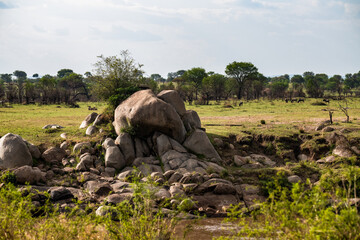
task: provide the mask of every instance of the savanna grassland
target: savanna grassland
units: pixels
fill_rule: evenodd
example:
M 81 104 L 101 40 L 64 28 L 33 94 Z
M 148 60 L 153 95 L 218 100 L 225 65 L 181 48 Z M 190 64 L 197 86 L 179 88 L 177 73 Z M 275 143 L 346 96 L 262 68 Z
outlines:
M 332 101 L 327 105 L 311 105 L 316 102 L 321 102 L 321 99 L 306 99 L 304 103 L 287 103 L 281 100 L 256 100 L 245 102 L 242 106 L 238 106 L 239 102 L 235 100 L 231 101 L 211 102 L 211 105 L 186 105 L 187 110 L 195 110 L 199 114 L 203 126 L 210 136 L 216 135 L 226 137 L 230 134 L 240 135 L 243 131 L 273 135 L 290 135 L 295 133 L 299 133 L 300 128 L 306 131 L 312 131 L 318 123 L 329 119 L 329 114 L 327 110 L 332 109 L 334 112 L 333 116 L 334 122 L 337 127 L 360 128 L 360 100 L 357 98 L 348 98 L 348 113 L 350 117 L 350 123 L 344 123 L 346 116 L 339 110 L 339 104 L 345 106 L 344 101 Z M 93 112 L 88 110 L 88 105 L 94 106 L 98 109 L 96 112 L 100 113 L 106 108 L 106 104 L 101 102 L 93 103 L 80 103 L 80 108 L 70 108 L 64 105 L 13 105 L 13 108 L 0 108 L 0 119 L 1 125 L 0 132 L 0 136 L 10 132 L 17 134 L 35 144 L 48 143 L 61 143 L 60 132 L 66 132 L 71 140 L 75 141 L 80 140 L 91 140 L 97 138 L 86 136 L 83 130 L 79 129 L 80 124 L 89 113 Z M 57 124 L 66 128 L 53 132 L 46 131 L 41 128 L 48 124 Z M 349 134 L 355 136 L 359 134 L 359 131 L 353 131 Z M 261 120 L 265 120 L 265 124 L 261 124 Z

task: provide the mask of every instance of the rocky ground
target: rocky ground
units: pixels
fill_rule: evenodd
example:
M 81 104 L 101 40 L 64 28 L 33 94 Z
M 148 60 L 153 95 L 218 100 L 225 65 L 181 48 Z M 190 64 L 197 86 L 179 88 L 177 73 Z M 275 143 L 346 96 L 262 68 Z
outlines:
M 291 183 L 309 179 L 314 183 L 319 180 L 320 174 L 318 170 L 299 166 L 299 162 L 310 161 L 320 168 L 323 165 L 336 163 L 342 159 L 360 155 L 359 147 L 360 139 L 347 139 L 343 134 L 350 129 L 335 129 L 325 122 L 319 125 L 315 132 L 301 132 L 292 136 L 279 137 L 260 135 L 232 135 L 227 138 L 215 138 L 210 141 L 201 125 L 200 119 L 196 112 L 186 109 L 183 102 L 176 91 L 163 91 L 156 96 L 148 89 L 136 93 L 119 105 L 115 112 L 114 127 L 117 134 L 116 138 L 105 137 L 95 142 L 73 142 L 63 134 L 64 142 L 59 146 L 43 149 L 28 142 L 17 135 L 9 133 L 0 138 L 0 166 L 2 172 L 11 171 L 15 175 L 17 184 L 25 193 L 30 191 L 23 186 L 29 183 L 34 206 L 41 206 L 47 199 L 45 192 L 49 193 L 51 202 L 62 211 L 75 206 L 74 200 L 80 200 L 83 207 L 91 205 L 93 210 L 100 215 L 105 214 L 104 204 L 111 206 L 132 198 L 134 193 L 133 182 L 148 182 L 157 203 L 168 201 L 171 206 L 183 205 L 189 213 L 198 213 L 211 217 L 226 216 L 226 212 L 231 205 L 240 204 L 248 211 L 252 210 L 258 201 L 265 201 L 266 194 L 261 181 L 270 179 L 280 169 L 286 169 L 287 179 Z M 103 123 L 102 115 L 91 113 L 81 124 L 80 128 L 86 128 L 86 135 L 97 134 Z M 46 128 L 61 128 L 61 126 L 53 125 Z

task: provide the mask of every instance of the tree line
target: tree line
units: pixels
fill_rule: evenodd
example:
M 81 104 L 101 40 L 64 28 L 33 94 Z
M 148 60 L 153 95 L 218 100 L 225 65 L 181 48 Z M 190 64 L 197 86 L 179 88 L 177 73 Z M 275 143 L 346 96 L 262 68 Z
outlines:
M 24 71 L 17 70 L 12 73 L 0 74 L 0 101 L 12 103 L 25 103 L 57 104 L 64 103 L 74 107 L 76 101 L 100 100 L 108 101 L 110 105 L 114 107 L 131 94 L 139 89 L 150 88 L 155 92 L 167 89 L 177 89 L 182 97 L 192 104 L 194 100 L 198 104 L 209 104 L 209 100 L 218 100 L 233 98 L 249 100 L 265 97 L 270 99 L 307 97 L 321 98 L 330 95 L 351 95 L 360 96 L 360 72 L 352 74 L 329 76 L 323 73 L 306 72 L 301 75 L 291 75 L 286 74 L 274 77 L 267 77 L 258 71 L 258 68 L 249 62 L 231 62 L 225 68 L 225 75 L 206 70 L 200 67 L 195 67 L 188 70 L 180 70 L 168 73 L 166 80 L 159 74 L 152 74 L 148 77 L 144 76 L 141 64 L 136 63 L 128 51 L 122 51 L 120 55 L 106 57 L 102 55 L 98 57 L 98 61 L 94 65 L 95 69 L 93 73 L 87 72 L 83 75 L 74 72 L 70 69 L 60 69 L 55 77 L 48 74 L 41 77 L 34 73 L 30 79 Z

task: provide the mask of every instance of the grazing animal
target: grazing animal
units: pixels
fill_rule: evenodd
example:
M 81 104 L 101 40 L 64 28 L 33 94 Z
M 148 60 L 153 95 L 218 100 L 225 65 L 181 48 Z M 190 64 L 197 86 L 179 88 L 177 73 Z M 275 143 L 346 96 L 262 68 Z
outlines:
M 285 102 L 288 103 L 289 99 L 288 100 L 286 97 Z
M 88 106 L 88 110 L 97 110 L 97 108 L 95 107 Z
M 301 98 L 297 100 L 298 103 L 303 102 L 304 102 L 304 99 Z
M 296 102 L 298 101 L 295 99 L 291 99 L 291 103 Z
M 330 102 L 330 100 L 328 99 L 323 99 L 323 101 L 329 104 Z
M 243 104 L 243 102 L 241 102 L 240 101 L 239 106 L 242 106 Z

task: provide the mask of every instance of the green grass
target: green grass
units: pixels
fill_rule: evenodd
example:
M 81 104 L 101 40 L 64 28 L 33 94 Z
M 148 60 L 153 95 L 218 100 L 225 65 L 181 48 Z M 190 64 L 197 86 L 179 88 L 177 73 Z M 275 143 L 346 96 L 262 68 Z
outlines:
M 227 136 L 231 133 L 239 134 L 239 132 L 244 131 L 273 135 L 290 135 L 296 133 L 301 129 L 309 130 L 315 127 L 317 123 L 324 121 L 329 119 L 328 111 L 323 111 L 323 109 L 335 109 L 333 117 L 335 123 L 339 123 L 338 127 L 359 128 L 360 124 L 359 118 L 360 114 L 360 99 L 355 98 L 348 100 L 349 114 L 351 123 L 342 123 L 346 118 L 344 114 L 339 110 L 338 101 L 331 101 L 328 106 L 315 106 L 310 104 L 314 102 L 319 101 L 319 99 L 306 99 L 304 103 L 287 103 L 281 100 L 276 100 L 272 101 L 266 100 L 255 100 L 246 102 L 240 107 L 235 105 L 231 108 L 224 108 L 224 102 L 219 103 L 212 102 L 212 105 L 186 105 L 186 108 L 196 111 L 199 115 L 201 119 L 203 127 L 205 127 L 208 133 L 223 136 Z M 264 120 L 267 124 L 261 124 L 260 120 Z M 351 134 L 356 136 L 356 132 Z M 227 103 L 231 103 L 229 100 Z
M 94 138 L 85 136 L 85 129 L 79 129 L 80 124 L 84 120 L 86 116 L 92 112 L 87 109 L 88 105 L 94 106 L 98 109 L 97 113 L 101 113 L 106 107 L 105 103 L 80 103 L 80 108 L 70 108 L 64 105 L 44 105 L 40 106 L 36 105 L 13 105 L 13 108 L 0 108 L 0 119 L 1 125 L 0 132 L 0 136 L 10 132 L 21 136 L 25 139 L 35 144 L 47 143 L 48 144 L 54 144 L 61 141 L 60 134 L 65 131 L 71 140 L 90 140 Z M 48 124 L 57 124 L 66 127 L 57 131 L 48 133 L 48 131 L 43 130 L 42 127 Z M 57 106 L 61 106 L 61 108 L 57 108 Z
M 279 136 L 288 135 L 299 133 L 301 128 L 308 132 L 319 122 L 329 119 L 328 112 L 321 110 L 328 108 L 335 109 L 334 118 L 337 127 L 343 127 L 359 129 L 360 123 L 360 99 L 349 99 L 349 112 L 351 123 L 342 123 L 346 118 L 344 114 L 338 110 L 338 101 L 331 101 L 329 106 L 315 106 L 310 104 L 317 101 L 319 99 L 306 99 L 305 103 L 286 103 L 280 100 L 268 101 L 270 100 L 257 100 L 246 102 L 240 107 L 235 104 L 233 108 L 225 108 L 224 104 L 233 103 L 230 101 L 218 103 L 211 102 L 212 105 L 186 105 L 187 110 L 195 110 L 199 115 L 201 119 L 203 128 L 204 126 L 208 134 L 227 137 L 230 134 L 239 134 L 243 131 Z M 62 141 L 59 134 L 66 132 L 71 140 L 76 141 L 95 140 L 97 136 L 93 137 L 85 136 L 85 129 L 78 128 L 86 116 L 92 112 L 87 109 L 88 105 L 95 106 L 99 110 L 95 112 L 101 113 L 106 107 L 105 103 L 99 103 L 80 103 L 80 108 L 70 108 L 60 104 L 61 108 L 57 108 L 58 105 L 45 105 L 41 106 L 33 105 L 13 105 L 13 108 L 0 108 L 0 120 L 1 124 L 0 135 L 4 135 L 9 132 L 17 134 L 29 141 L 38 144 L 44 143 L 49 144 L 57 144 Z M 41 128 L 48 124 L 58 124 L 66 128 L 52 133 L 48 133 Z M 347 135 L 353 137 L 360 137 L 360 131 L 353 131 Z M 261 124 L 261 120 L 265 120 L 266 124 Z

